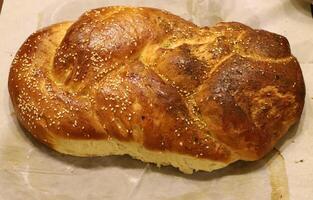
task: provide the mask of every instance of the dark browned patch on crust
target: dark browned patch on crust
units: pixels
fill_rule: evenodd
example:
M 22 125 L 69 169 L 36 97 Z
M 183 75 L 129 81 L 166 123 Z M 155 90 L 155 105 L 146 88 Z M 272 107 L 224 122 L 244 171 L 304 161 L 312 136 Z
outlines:
M 246 54 L 254 56 L 267 57 L 276 59 L 279 58 L 285 58 L 290 56 L 291 54 L 288 40 L 284 37 L 283 36 L 272 33 L 262 30 L 252 30 L 246 32 L 239 42 L 238 47 L 244 54 Z
M 155 70 L 166 78 L 169 83 L 175 85 L 179 89 L 182 94 L 187 94 L 191 92 L 205 79 L 207 75 L 209 70 L 205 63 L 196 57 L 192 55 L 188 46 L 184 44 L 174 49 L 161 49 L 157 52 L 158 58 L 156 61 L 157 65 L 156 64 Z

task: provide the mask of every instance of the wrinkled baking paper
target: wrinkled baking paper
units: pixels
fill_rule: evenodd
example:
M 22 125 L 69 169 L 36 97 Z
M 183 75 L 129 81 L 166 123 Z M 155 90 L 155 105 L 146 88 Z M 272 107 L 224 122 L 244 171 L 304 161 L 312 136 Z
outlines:
M 307 92 L 305 109 L 300 123 L 293 127 L 284 139 L 277 145 L 276 149 L 263 159 L 255 162 L 237 162 L 226 168 L 209 173 L 199 172 L 190 175 L 186 175 L 171 167 L 158 168 L 154 165 L 142 163 L 127 156 L 116 156 L 89 158 L 80 158 L 62 155 L 51 150 L 37 143 L 22 130 L 16 120 L 9 99 L 6 82 L 11 60 L 20 43 L 15 45 L 14 53 L 9 47 L 11 56 L 6 52 L 1 52 L 1 58 L 6 65 L 1 67 L 1 102 L 1 115 L 0 128 L 0 199 L 47 200 L 92 199 L 137 200 L 141 199 L 190 200 L 245 200 L 256 199 L 260 200 L 277 199 L 311 199 L 313 194 L 313 148 L 312 129 L 313 45 L 313 21 L 303 4 L 296 1 L 281 1 L 217 0 L 137 0 L 133 1 L 119 0 L 112 1 L 98 0 L 86 0 L 66 1 L 56 0 L 48 2 L 44 9 L 37 11 L 37 28 L 65 20 L 74 20 L 83 12 L 92 8 L 114 5 L 128 5 L 153 7 L 165 9 L 203 26 L 212 25 L 220 21 L 239 21 L 256 28 L 262 28 L 285 35 L 289 39 L 293 52 L 301 64 L 306 82 Z M 8 4 L 17 4 L 17 1 L 11 0 Z M 28 4 L 32 0 L 20 2 L 19 3 Z M 17 27 L 14 29 L 18 32 L 23 27 Z M 0 30 L 3 35 L 5 30 Z

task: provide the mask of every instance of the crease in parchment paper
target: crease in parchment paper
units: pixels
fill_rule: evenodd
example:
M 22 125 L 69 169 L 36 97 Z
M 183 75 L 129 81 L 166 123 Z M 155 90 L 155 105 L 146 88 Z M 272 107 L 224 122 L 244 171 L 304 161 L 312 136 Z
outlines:
M 135 192 L 137 192 L 139 187 L 140 187 L 140 185 L 142 182 L 144 176 L 147 172 L 149 169 L 149 164 L 145 164 L 147 165 L 145 166 L 142 172 L 136 180 L 135 182 L 136 182 L 134 186 L 133 187 L 133 188 L 127 196 L 127 199 L 132 199 Z

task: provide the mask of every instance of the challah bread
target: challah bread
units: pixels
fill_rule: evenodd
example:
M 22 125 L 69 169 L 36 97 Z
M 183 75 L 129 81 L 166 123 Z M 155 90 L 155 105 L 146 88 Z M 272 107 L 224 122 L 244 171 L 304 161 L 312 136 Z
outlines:
M 9 92 L 19 121 L 36 139 L 61 153 L 78 156 L 129 155 L 140 160 L 161 165 L 171 165 L 186 173 L 191 173 L 195 170 L 209 171 L 224 167 L 237 160 L 256 160 L 261 158 L 272 149 L 277 142 L 300 117 L 303 108 L 305 92 L 304 82 L 299 64 L 291 54 L 288 42 L 283 36 L 261 30 L 256 30 L 236 22 L 220 23 L 212 27 L 199 27 L 179 17 L 164 11 L 150 8 L 108 7 L 88 11 L 75 22 L 64 22 L 47 27 L 31 35 L 18 51 L 11 67 L 9 78 Z

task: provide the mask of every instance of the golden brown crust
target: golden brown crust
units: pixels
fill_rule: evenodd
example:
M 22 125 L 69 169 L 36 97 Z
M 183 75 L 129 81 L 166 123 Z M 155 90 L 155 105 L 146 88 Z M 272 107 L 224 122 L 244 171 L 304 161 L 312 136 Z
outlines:
M 199 27 L 176 16 L 160 10 L 149 8 L 109 7 L 90 11 L 81 16 L 76 22 L 56 24 L 39 31 L 30 36 L 20 49 L 13 62 L 9 78 L 9 89 L 11 98 L 18 117 L 23 126 L 37 138 L 53 148 L 56 144 L 54 138 L 93 140 L 107 140 L 114 138 L 120 141 L 142 144 L 146 149 L 173 152 L 228 163 L 238 159 L 253 160 L 263 157 L 300 117 L 304 105 L 305 88 L 300 67 L 296 59 L 291 55 L 288 40 L 282 36 L 261 30 L 255 30 L 236 22 L 220 23 L 213 27 Z

